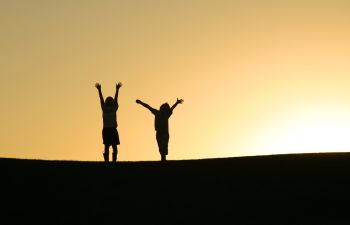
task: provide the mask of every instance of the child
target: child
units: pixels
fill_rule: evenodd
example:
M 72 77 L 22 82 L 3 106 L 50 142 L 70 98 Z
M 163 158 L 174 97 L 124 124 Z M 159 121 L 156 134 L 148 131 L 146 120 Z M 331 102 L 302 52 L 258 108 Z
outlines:
M 159 149 L 159 151 L 161 155 L 161 160 L 162 162 L 166 161 L 166 155 L 168 155 L 169 130 L 168 125 L 168 120 L 172 114 L 173 111 L 178 104 L 182 104 L 184 100 L 180 99 L 181 100 L 177 99 L 176 103 L 170 108 L 169 104 L 167 103 L 162 104 L 159 110 L 156 110 L 140 100 L 136 100 L 136 103 L 140 104 L 151 111 L 154 114 L 155 118 L 155 123 L 156 137 Z
M 117 147 L 120 143 L 119 137 L 117 129 L 117 118 L 116 113 L 119 107 L 118 102 L 118 98 L 119 90 L 122 86 L 122 83 L 119 82 L 116 86 L 115 98 L 114 99 L 110 96 L 107 97 L 105 101 L 104 100 L 101 89 L 101 84 L 97 83 L 95 85 L 99 93 L 100 101 L 103 114 L 103 129 L 102 131 L 103 143 L 105 146 L 103 155 L 104 157 L 104 161 L 107 162 L 109 161 L 109 147 L 112 146 L 113 150 L 112 157 L 112 161 L 115 162 L 117 161 Z

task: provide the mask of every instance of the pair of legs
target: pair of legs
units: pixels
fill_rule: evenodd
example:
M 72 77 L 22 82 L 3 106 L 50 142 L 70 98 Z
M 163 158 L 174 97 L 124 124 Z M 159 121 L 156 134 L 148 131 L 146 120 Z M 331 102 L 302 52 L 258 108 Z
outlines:
M 112 161 L 115 162 L 117 161 L 117 145 L 119 145 L 120 144 L 118 131 L 117 131 L 116 127 L 112 127 L 110 128 L 103 128 L 102 133 L 104 146 L 105 146 L 103 155 L 104 157 L 104 161 L 107 162 L 109 161 L 109 148 L 111 145 L 113 149 L 112 156 Z
M 105 162 L 109 162 L 109 149 L 110 145 L 105 145 L 104 153 L 103 154 Z M 111 145 L 113 150 L 112 155 L 112 161 L 115 162 L 117 161 L 117 145 Z
M 166 157 L 168 154 L 168 150 L 169 134 L 166 132 L 160 132 L 158 131 L 156 135 L 157 143 L 158 143 L 159 151 L 161 155 L 161 161 L 164 162 L 166 161 Z

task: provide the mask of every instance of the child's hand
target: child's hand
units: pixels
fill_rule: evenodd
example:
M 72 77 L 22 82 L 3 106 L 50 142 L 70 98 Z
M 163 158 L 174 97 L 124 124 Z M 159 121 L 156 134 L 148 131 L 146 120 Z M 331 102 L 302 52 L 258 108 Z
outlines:
M 179 104 L 181 104 L 185 101 L 182 99 L 178 99 L 177 97 L 177 103 Z
M 116 88 L 118 89 L 122 87 L 122 83 L 120 82 L 116 84 Z
M 100 83 L 96 83 L 95 86 L 98 90 L 101 90 L 101 84 Z
M 137 104 L 141 104 L 141 102 L 138 98 L 136 101 Z

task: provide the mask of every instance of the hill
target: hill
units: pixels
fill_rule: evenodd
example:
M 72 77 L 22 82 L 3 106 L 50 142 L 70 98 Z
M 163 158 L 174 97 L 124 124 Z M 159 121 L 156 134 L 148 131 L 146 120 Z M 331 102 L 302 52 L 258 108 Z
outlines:
M 350 178 L 350 153 L 324 153 L 317 154 L 283 155 L 196 160 L 170 161 L 165 164 L 158 162 L 120 162 L 116 165 L 106 165 L 100 162 L 50 161 L 36 160 L 0 159 L 1 183 L 1 224 L 124 224 L 240 224 L 244 225 L 263 224 L 295 225 L 300 224 L 327 224 L 331 225 L 350 224 L 349 202 Z

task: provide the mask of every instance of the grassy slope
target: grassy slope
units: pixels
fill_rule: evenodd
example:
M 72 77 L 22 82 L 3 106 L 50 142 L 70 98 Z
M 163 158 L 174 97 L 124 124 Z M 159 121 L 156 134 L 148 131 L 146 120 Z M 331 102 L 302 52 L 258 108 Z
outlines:
M 0 159 L 1 183 L 1 224 L 173 224 L 283 224 L 350 224 L 349 190 L 350 186 L 350 153 L 338 153 L 336 154 L 312 154 L 269 156 L 179 161 L 170 161 L 165 165 L 158 162 L 122 162 L 117 165 L 108 166 L 102 163 L 92 162 L 48 161 L 34 160 Z

